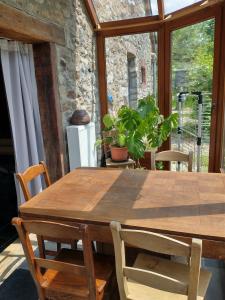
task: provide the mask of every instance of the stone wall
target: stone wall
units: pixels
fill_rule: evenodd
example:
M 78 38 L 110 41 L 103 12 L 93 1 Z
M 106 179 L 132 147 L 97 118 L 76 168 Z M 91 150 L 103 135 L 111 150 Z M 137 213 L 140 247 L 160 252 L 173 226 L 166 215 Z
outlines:
M 66 140 L 65 128 L 69 124 L 69 120 L 74 110 L 78 108 L 85 108 L 89 113 L 93 121 L 96 121 L 97 131 L 99 131 L 99 123 L 98 105 L 96 100 L 98 96 L 96 78 L 96 47 L 95 36 L 93 32 L 92 25 L 86 11 L 83 0 L 0 0 L 3 3 L 21 10 L 38 19 L 50 23 L 56 24 L 64 28 L 66 41 L 65 47 L 56 44 L 59 92 L 65 140 Z
M 92 119 L 96 123 L 97 135 L 100 131 L 100 124 L 96 61 L 96 42 L 95 37 L 90 20 L 85 8 L 83 0 L 0 0 L 1 2 L 25 12 L 43 21 L 56 24 L 64 28 L 66 40 L 66 46 L 62 46 L 56 45 L 57 55 L 57 64 L 59 91 L 64 132 L 65 134 L 65 127 L 69 124 L 69 120 L 74 110 L 78 108 L 85 108 L 89 113 Z M 151 42 L 148 34 L 112 38 L 107 40 L 107 50 L 108 94 L 112 94 L 114 105 L 113 109 L 123 103 L 127 103 L 128 95 L 128 85 L 127 58 L 129 53 L 136 56 L 136 67 L 138 90 L 138 98 L 152 91 L 152 81 L 150 75 L 146 77 L 146 84 L 142 84 L 140 78 L 141 66 L 146 65 L 146 74 L 151 74 Z M 143 16 L 148 14 L 148 9 L 142 4 L 146 1 L 138 0 L 131 0 L 123 1 L 125 5 L 113 7 L 114 2 L 106 0 L 106 6 L 102 6 L 102 1 L 97 1 L 100 5 L 100 15 L 104 15 L 107 20 L 112 13 L 113 19 L 117 15 L 130 15 Z M 107 4 L 111 9 L 106 9 Z
M 104 22 L 108 21 L 126 19 L 139 17 L 143 17 L 151 14 L 150 7 L 146 0 L 125 0 L 121 1 L 111 0 L 93 0 L 94 5 L 96 10 L 97 11 L 100 22 Z
M 62 110 L 64 127 L 68 124 L 68 120 L 75 108 L 85 107 L 95 120 L 95 100 L 97 91 L 96 90 L 96 58 L 95 39 L 92 27 L 82 0 L 2 0 L 0 1 L 6 4 L 15 7 L 39 19 L 47 22 L 57 24 L 65 29 L 66 43 L 65 47 L 57 45 L 57 63 L 59 87 L 59 91 Z
M 109 104 L 109 107 L 113 113 L 116 112 L 121 105 L 129 105 L 129 82 L 128 61 L 130 57 L 133 57 L 135 66 L 132 75 L 132 82 L 136 81 L 136 87 L 137 91 L 136 100 L 136 105 L 138 99 L 145 97 L 149 94 L 153 94 L 154 88 L 154 83 L 153 79 L 156 74 L 153 74 L 153 62 L 155 58 L 152 48 L 152 41 L 149 33 L 143 33 L 145 34 L 130 35 L 119 37 L 106 38 L 106 55 L 107 77 L 107 88 Z M 145 79 L 143 82 L 143 70 L 145 74 Z M 135 107 L 135 103 L 131 106 Z

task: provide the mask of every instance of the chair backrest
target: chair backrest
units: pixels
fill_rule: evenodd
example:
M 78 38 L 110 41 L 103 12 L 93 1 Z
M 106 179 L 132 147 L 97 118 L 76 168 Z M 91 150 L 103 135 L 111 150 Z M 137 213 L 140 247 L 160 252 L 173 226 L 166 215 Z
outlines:
M 16 227 L 31 273 L 38 289 L 39 295 L 43 295 L 43 290 L 42 285 L 44 280 L 41 269 L 49 270 L 54 270 L 65 273 L 69 273 L 83 278 L 87 284 L 88 294 L 87 299 L 96 300 L 96 289 L 94 269 L 93 259 L 92 246 L 89 236 L 88 226 L 84 224 L 78 224 L 75 226 L 71 226 L 59 223 L 40 221 L 26 221 L 20 218 L 14 218 L 11 223 Z M 83 265 L 75 265 L 71 263 L 36 257 L 32 248 L 31 241 L 29 235 L 31 233 L 42 236 L 48 236 L 48 237 L 59 241 L 63 239 L 76 240 L 82 240 L 83 246 L 83 259 L 84 257 Z
M 169 151 L 164 151 L 156 153 L 155 152 L 151 152 L 151 169 L 154 170 L 156 169 L 156 161 L 165 161 L 170 162 L 174 161 L 181 162 L 187 162 L 188 164 L 188 171 L 191 172 L 192 172 L 193 153 L 191 150 L 188 154 L 178 151 L 167 150 Z
M 202 245 L 202 241 L 197 239 L 192 239 L 192 245 L 187 244 L 165 236 L 156 233 L 134 230 L 122 229 L 120 223 L 113 221 L 110 225 L 113 238 L 116 262 L 116 271 L 121 300 L 127 300 L 129 292 L 127 284 L 127 279 L 130 279 L 141 284 L 149 286 L 153 288 L 173 293 L 177 293 L 187 295 L 189 300 L 197 299 L 201 261 Z M 126 266 L 125 248 L 125 244 L 150 251 L 170 255 L 183 256 L 188 258 L 190 271 L 189 276 L 189 283 L 185 283 L 181 281 L 174 280 L 173 278 L 167 277 L 159 273 L 137 268 Z
M 50 185 L 51 183 L 48 171 L 46 164 L 42 161 L 38 164 L 33 166 L 28 167 L 23 173 L 17 173 L 16 176 L 19 181 L 26 201 L 30 200 L 32 197 L 32 196 L 29 189 L 29 183 L 38 176 L 43 175 L 45 181 L 46 187 Z

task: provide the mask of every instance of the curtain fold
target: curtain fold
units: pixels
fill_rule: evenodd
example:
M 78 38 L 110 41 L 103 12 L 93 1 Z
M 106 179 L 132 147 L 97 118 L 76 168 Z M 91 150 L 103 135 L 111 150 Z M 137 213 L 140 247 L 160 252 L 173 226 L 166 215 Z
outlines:
M 9 112 L 13 139 L 16 167 L 16 172 L 23 172 L 28 167 L 37 163 L 41 160 L 45 159 L 42 133 L 38 102 L 36 82 L 35 77 L 35 73 L 33 57 L 32 46 L 13 41 L 2 40 L 0 42 L 1 61 Z M 41 180 L 39 178 L 31 184 L 31 191 L 33 195 L 41 190 Z M 16 181 L 18 200 L 18 205 L 25 200 L 21 196 L 21 191 L 18 187 L 18 183 Z

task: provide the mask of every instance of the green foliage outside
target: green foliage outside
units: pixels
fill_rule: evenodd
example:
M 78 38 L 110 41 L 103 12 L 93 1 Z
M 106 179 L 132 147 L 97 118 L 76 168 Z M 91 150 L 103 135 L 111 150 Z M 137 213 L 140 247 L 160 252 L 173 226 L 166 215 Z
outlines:
M 173 32 L 172 37 L 172 56 L 173 80 L 174 78 L 176 70 L 185 70 L 186 74 L 186 83 L 184 89 L 189 92 L 194 91 L 211 92 L 212 88 L 213 56 L 214 58 L 214 33 L 215 23 L 214 19 L 207 21 L 180 29 Z M 173 91 L 174 95 L 181 91 L 179 86 L 176 86 Z
M 211 99 L 213 72 L 214 48 L 214 40 L 215 20 L 211 19 L 206 21 L 179 29 L 172 33 L 172 76 L 173 82 L 172 105 L 174 110 L 177 111 L 177 94 L 182 91 L 189 92 L 200 91 L 204 94 L 203 103 L 203 108 L 204 112 L 202 117 L 203 139 L 203 143 L 208 144 L 210 135 L 211 113 Z M 182 114 L 183 122 L 183 128 L 195 134 L 197 129 L 196 124 L 198 111 L 197 98 L 193 96 L 188 96 L 183 104 L 184 109 Z M 208 165 L 208 152 L 204 150 L 201 159 L 202 168 L 203 167 Z M 190 137 L 185 130 L 183 134 L 183 139 Z M 179 72 L 181 72 L 181 78 L 179 81 Z
M 182 87 L 180 83 L 173 87 L 173 107 L 176 108 L 177 100 L 177 94 L 182 91 L 188 92 L 190 93 L 194 91 L 200 91 L 204 93 L 210 93 L 212 90 L 213 66 L 214 52 L 214 33 L 215 22 L 214 19 L 180 29 L 173 32 L 172 39 L 172 69 L 173 83 L 175 80 L 177 70 L 183 70 L 185 73 L 185 82 Z M 197 114 L 197 98 L 193 96 L 189 96 L 185 102 L 185 107 L 189 107 L 192 111 L 190 118 L 195 119 Z M 205 116 L 202 122 L 209 121 L 209 117 Z M 186 125 L 190 128 L 194 126 L 192 122 Z

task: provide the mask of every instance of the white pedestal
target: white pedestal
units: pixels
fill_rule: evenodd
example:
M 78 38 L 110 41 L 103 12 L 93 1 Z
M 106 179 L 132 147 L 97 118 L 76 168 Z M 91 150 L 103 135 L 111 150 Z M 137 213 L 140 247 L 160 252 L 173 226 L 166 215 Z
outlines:
M 67 132 L 68 148 L 69 154 L 69 158 L 70 170 L 80 167 L 97 167 L 97 159 L 95 143 L 96 141 L 95 126 L 96 125 L 92 122 L 86 125 L 76 126 L 69 126 L 66 128 Z

